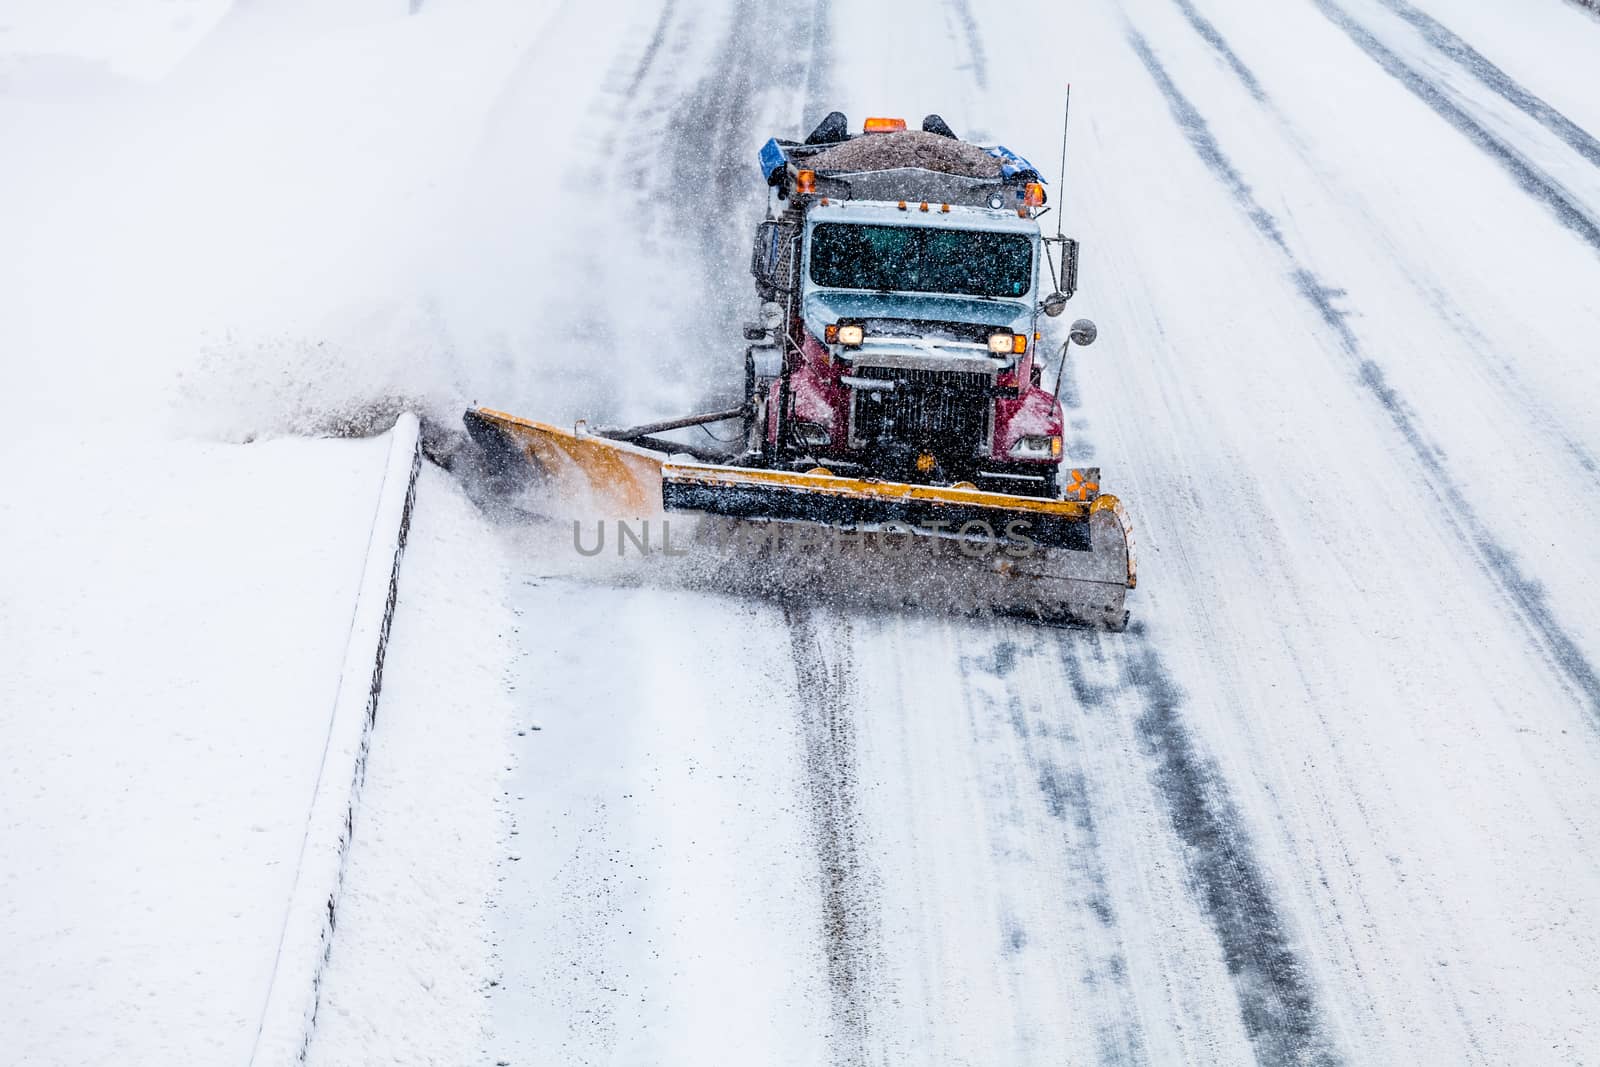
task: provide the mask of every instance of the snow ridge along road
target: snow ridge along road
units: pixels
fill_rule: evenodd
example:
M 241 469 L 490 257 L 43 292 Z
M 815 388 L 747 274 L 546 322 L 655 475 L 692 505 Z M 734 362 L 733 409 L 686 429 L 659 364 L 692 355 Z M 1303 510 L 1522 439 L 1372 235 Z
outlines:
M 401 414 L 390 432 L 390 451 L 368 544 L 363 574 L 352 615 L 346 654 L 330 716 L 322 762 L 311 801 L 295 879 L 250 1062 L 265 1067 L 303 1061 L 315 1027 L 324 971 L 332 951 L 349 852 L 358 826 L 357 812 L 379 703 L 385 659 L 422 458 L 419 419 L 409 412 Z

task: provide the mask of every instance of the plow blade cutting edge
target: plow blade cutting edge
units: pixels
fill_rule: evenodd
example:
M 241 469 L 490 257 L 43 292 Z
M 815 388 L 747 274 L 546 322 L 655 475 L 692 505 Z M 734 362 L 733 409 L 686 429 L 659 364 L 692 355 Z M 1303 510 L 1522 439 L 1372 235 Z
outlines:
M 715 516 L 737 523 L 771 524 L 772 529 L 814 528 L 791 543 L 809 550 L 806 565 L 819 572 L 833 569 L 825 551 L 831 535 L 851 535 L 833 542 L 844 549 L 876 551 L 879 562 L 894 557 L 901 567 L 872 567 L 874 575 L 903 577 L 915 593 L 943 584 L 971 593 L 978 608 L 1119 629 L 1126 623 L 1125 595 L 1137 582 L 1130 527 L 1120 501 L 1106 494 L 1088 502 L 1009 495 L 956 486 L 931 486 L 842 477 L 820 471 L 806 473 L 678 461 L 663 453 L 589 433 L 581 423 L 572 431 L 486 409 L 474 409 L 463 420 L 474 439 L 502 462 L 529 463 L 555 482 L 562 493 L 612 518 L 635 518 L 677 511 Z M 722 538 L 724 544 L 770 545 L 774 538 Z

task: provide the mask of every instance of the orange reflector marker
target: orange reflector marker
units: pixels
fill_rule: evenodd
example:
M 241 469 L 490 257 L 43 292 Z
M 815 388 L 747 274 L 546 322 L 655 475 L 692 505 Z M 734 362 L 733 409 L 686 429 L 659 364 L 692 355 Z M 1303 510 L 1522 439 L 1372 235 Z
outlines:
M 922 212 L 929 212 L 929 204 L 926 202 L 921 202 L 918 209 Z
M 1045 195 L 1042 183 L 1036 182 L 1030 182 L 1026 184 L 1024 201 L 1029 206 L 1042 206 L 1045 201 Z
M 877 133 L 903 131 L 906 129 L 906 121 L 902 118 L 870 117 L 865 120 L 863 129 L 864 133 Z
M 1083 470 L 1074 468 L 1070 473 L 1071 479 L 1065 490 L 1064 496 L 1070 500 L 1087 501 L 1093 496 L 1098 495 L 1099 489 L 1098 483 L 1087 480 Z M 1059 438 L 1053 438 L 1052 450 L 1053 454 L 1059 447 Z
M 921 473 L 925 474 L 931 472 L 936 465 L 936 459 L 932 453 L 922 453 L 917 456 L 915 463 L 916 469 Z
M 1027 347 L 1027 339 L 1026 334 L 1019 333 L 1012 336 L 1012 352 L 1015 354 L 1021 354 L 1025 352 Z
M 798 170 L 796 177 L 796 191 L 803 194 L 816 193 L 815 172 L 809 169 Z
M 826 197 L 822 197 L 820 200 L 820 206 L 824 207 L 829 206 L 830 200 Z
M 950 209 L 950 205 L 947 203 L 942 203 L 940 209 L 941 213 L 949 213 Z
M 903 200 L 900 200 L 897 205 L 900 210 L 907 210 L 907 202 Z
M 839 328 L 837 324 L 829 324 L 825 326 L 824 334 L 826 343 L 832 344 L 837 342 L 838 332 Z

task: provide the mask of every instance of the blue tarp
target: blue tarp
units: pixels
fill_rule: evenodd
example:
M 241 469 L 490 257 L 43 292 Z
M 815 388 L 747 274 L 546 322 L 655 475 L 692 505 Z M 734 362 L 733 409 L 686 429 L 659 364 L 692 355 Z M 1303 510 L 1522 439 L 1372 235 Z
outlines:
M 770 182 L 772 175 L 786 165 L 787 160 L 783 150 L 775 137 L 764 144 L 760 151 L 760 162 L 764 179 Z
M 1043 184 L 1045 180 L 1027 160 L 1005 147 L 997 145 L 987 150 L 987 154 L 1000 160 L 1002 164 L 1001 171 L 1002 177 L 1009 180 L 1031 172 Z

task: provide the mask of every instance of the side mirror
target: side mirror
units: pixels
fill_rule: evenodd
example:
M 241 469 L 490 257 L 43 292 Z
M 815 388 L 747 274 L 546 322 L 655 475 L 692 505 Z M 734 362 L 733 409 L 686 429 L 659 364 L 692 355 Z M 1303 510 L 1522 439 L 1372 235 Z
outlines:
M 782 250 L 782 236 L 779 224 L 773 221 L 764 221 L 758 226 L 752 251 L 751 272 L 759 282 L 766 286 L 772 286 Z
M 773 301 L 786 294 L 791 293 L 797 284 L 796 268 L 799 238 L 796 227 L 771 220 L 761 222 L 756 232 L 751 261 L 751 273 L 755 276 L 758 294 L 765 301 Z
M 1089 319 L 1078 319 L 1072 323 L 1068 335 L 1068 339 L 1061 347 L 1061 364 L 1057 374 L 1055 386 L 1055 394 L 1058 400 L 1062 382 L 1065 375 L 1065 367 L 1071 345 L 1076 344 L 1082 347 L 1090 346 L 1097 338 L 1097 326 Z
M 1044 314 L 1050 317 L 1056 317 L 1063 313 L 1069 298 L 1067 294 L 1060 292 L 1053 292 L 1043 300 L 1040 307 Z
M 768 338 L 771 333 L 780 329 L 784 322 L 784 310 L 782 305 L 768 300 L 760 306 L 760 321 L 745 324 L 743 330 L 744 339 L 752 341 L 760 341 Z

